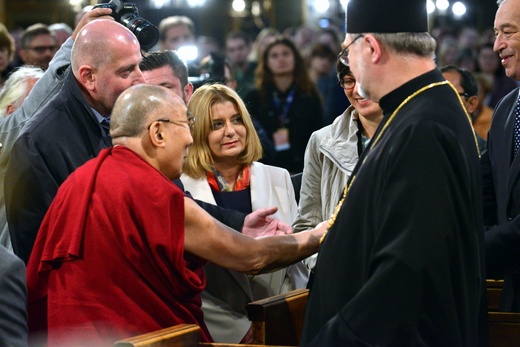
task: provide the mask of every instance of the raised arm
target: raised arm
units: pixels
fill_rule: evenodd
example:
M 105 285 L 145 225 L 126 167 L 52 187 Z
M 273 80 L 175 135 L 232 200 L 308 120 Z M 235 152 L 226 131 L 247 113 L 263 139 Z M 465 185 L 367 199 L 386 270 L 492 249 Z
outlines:
M 185 249 L 189 252 L 225 268 L 250 274 L 272 271 L 287 266 L 305 258 L 316 252 L 319 247 L 319 240 L 325 231 L 325 225 L 320 228 L 294 235 L 263 237 L 254 239 L 236 232 L 214 219 L 201 208 L 191 198 L 184 198 L 185 204 Z
M 60 90 L 67 70 L 71 63 L 71 53 L 74 40 L 81 29 L 88 23 L 96 19 L 113 19 L 110 15 L 112 9 L 100 8 L 91 11 L 85 14 L 75 29 L 72 35 L 59 49 L 51 61 L 47 70 L 39 81 L 35 85 L 33 89 L 22 105 L 19 110 L 15 111 L 10 117 L 17 117 L 19 122 L 24 122 L 30 119 L 34 114 L 41 107 Z

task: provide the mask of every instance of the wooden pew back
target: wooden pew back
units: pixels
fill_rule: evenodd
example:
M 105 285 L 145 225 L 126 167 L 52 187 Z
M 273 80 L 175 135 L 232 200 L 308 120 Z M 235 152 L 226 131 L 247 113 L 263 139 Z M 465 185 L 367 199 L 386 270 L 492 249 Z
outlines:
M 520 346 L 520 313 L 498 312 L 488 312 L 488 325 L 489 343 L 489 347 L 516 347 Z
M 486 281 L 487 293 L 488 307 L 488 311 L 492 312 L 499 311 L 500 297 L 503 288 L 504 282 L 503 280 L 494 280 L 488 279 Z
M 246 307 L 249 319 L 252 321 L 253 337 L 253 343 L 258 344 L 299 346 L 302 333 L 304 316 L 308 295 L 308 289 L 299 289 L 293 291 L 250 303 Z

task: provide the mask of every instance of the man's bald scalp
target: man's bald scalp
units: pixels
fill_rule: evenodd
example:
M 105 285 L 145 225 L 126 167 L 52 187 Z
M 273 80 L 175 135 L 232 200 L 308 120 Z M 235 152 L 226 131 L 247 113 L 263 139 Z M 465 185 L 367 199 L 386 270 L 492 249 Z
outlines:
M 185 108 L 185 105 L 181 98 L 167 88 L 160 86 L 145 84 L 141 84 L 132 87 L 123 92 L 117 100 L 114 106 L 111 118 L 111 134 L 114 144 L 118 137 L 133 137 L 141 135 L 146 129 L 151 113 L 158 108 L 173 104 L 176 107 Z M 166 119 L 171 115 L 165 115 Z
M 112 48 L 116 45 L 126 45 L 133 42 L 138 44 L 135 35 L 125 27 L 119 23 L 108 19 L 98 19 L 87 24 L 79 33 L 74 43 L 72 51 L 71 63 L 73 72 L 76 73 L 82 65 L 88 65 L 98 69 L 112 60 Z

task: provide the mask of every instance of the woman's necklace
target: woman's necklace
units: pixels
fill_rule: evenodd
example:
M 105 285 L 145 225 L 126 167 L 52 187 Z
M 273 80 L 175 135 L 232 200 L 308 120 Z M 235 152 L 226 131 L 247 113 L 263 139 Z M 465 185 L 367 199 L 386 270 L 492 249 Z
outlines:
M 455 88 L 447 81 L 443 81 L 441 82 L 435 82 L 423 87 L 416 91 L 405 99 L 394 111 L 390 116 L 388 120 L 383 127 L 376 138 L 370 142 L 369 148 L 366 150 L 371 150 L 376 144 L 378 142 L 382 135 L 393 120 L 398 112 L 412 99 L 416 96 L 425 91 L 432 88 L 446 84 L 450 85 L 456 94 L 470 124 L 473 133 L 476 149 L 479 154 L 478 144 L 475 132 L 471 123 L 471 119 L 465 108 L 461 98 Z M 321 238 L 320 240 L 320 244 L 323 242 L 328 232 L 335 222 L 350 188 L 355 181 L 356 175 L 354 175 L 350 181 L 346 185 L 344 189 L 343 195 L 341 199 L 336 206 L 331 217 L 328 222 L 328 226 L 327 230 Z M 363 165 L 366 160 L 367 156 L 366 155 L 361 165 Z

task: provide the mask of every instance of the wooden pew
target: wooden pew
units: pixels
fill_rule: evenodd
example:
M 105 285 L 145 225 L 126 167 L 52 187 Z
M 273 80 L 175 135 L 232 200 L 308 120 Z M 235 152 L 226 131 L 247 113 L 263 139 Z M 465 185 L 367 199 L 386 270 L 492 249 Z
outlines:
M 253 344 L 283 344 L 293 346 L 299 346 L 308 295 L 308 290 L 300 289 L 247 304 L 248 317 L 252 321 L 253 333 Z M 520 313 L 512 313 L 498 312 L 500 294 L 503 286 L 503 281 L 487 280 L 488 311 L 489 347 L 516 347 L 520 346 Z
M 488 312 L 488 323 L 489 343 L 489 347 L 516 347 L 520 346 L 520 313 L 498 312 Z
M 249 303 L 246 307 L 249 319 L 252 321 L 253 339 L 254 344 L 299 346 L 302 333 L 306 305 L 309 291 L 306 289 L 299 289 L 287 293 L 274 296 Z
M 117 341 L 114 345 L 114 347 L 260 347 L 259 345 L 243 344 L 211 343 L 200 342 L 201 336 L 200 329 L 197 325 L 189 324 L 182 324 L 140 335 Z M 283 346 L 263 346 L 266 347 L 285 347 Z
M 520 346 L 520 314 L 518 313 L 499 312 L 500 296 L 503 288 L 504 282 L 503 280 L 493 280 L 489 279 L 486 281 L 488 305 L 488 323 L 489 345 L 491 347 L 516 347 Z
M 500 296 L 503 288 L 504 282 L 503 280 L 497 280 L 487 279 L 486 282 L 487 291 L 488 309 L 489 312 L 499 311 Z
M 201 338 L 200 329 L 197 325 L 182 324 L 148 333 L 140 335 L 119 341 L 114 344 L 114 347 L 175 347 L 173 346 L 182 347 L 197 347 Z

